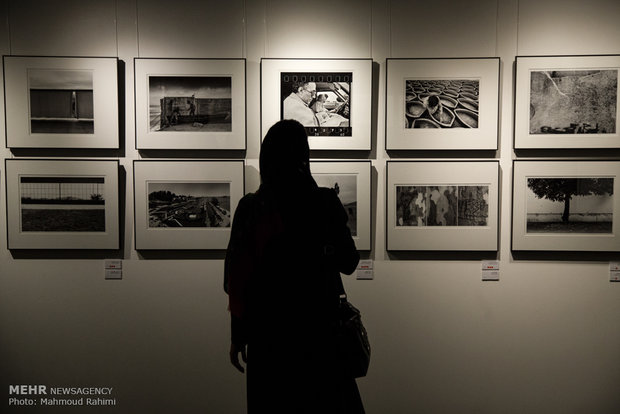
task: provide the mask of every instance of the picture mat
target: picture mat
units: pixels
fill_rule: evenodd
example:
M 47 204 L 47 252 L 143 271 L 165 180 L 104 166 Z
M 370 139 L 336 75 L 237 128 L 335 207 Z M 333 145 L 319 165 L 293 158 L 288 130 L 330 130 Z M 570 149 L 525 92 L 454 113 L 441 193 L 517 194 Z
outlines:
M 230 227 L 156 228 L 149 227 L 148 182 L 197 182 L 230 183 L 230 209 L 232 217 L 239 201 L 244 196 L 244 164 L 243 160 L 235 161 L 138 161 L 134 162 L 134 198 L 135 220 L 135 250 L 163 249 L 194 250 L 226 249 L 230 236 Z
M 475 149 L 497 149 L 498 133 L 499 71 L 499 58 L 483 58 L 479 59 L 387 59 L 386 114 L 386 149 L 390 150 Z M 479 79 L 479 121 L 478 128 L 454 128 L 420 129 L 405 128 L 406 117 L 403 108 L 405 100 L 405 80 L 422 80 L 451 79 Z
M 5 108 L 6 117 L 7 147 L 12 148 L 23 148 L 27 147 L 44 148 L 118 148 L 119 144 L 117 65 L 119 61 L 115 58 L 69 58 L 4 56 L 5 102 L 11 102 Z M 40 133 L 30 134 L 30 94 L 28 69 L 73 70 L 92 70 L 94 123 L 94 133 Z
M 613 55 L 609 56 L 582 56 L 516 57 L 515 125 L 515 149 L 554 148 L 620 148 L 620 135 L 618 122 L 620 118 L 620 102 L 616 102 L 616 127 L 614 133 L 596 134 L 550 134 L 530 133 L 530 122 L 531 80 L 530 75 L 531 71 L 564 70 L 617 70 L 620 77 L 620 55 Z M 616 97 L 620 98 L 619 90 L 616 90 Z
M 272 59 L 262 58 L 261 63 L 261 126 L 263 139 L 271 126 L 281 120 L 281 76 L 281 72 L 351 72 L 354 82 L 352 86 L 350 124 L 352 131 L 352 136 L 348 137 L 330 136 L 309 136 L 310 150 L 333 149 L 371 150 L 371 116 L 372 94 L 372 59 L 313 59 Z
M 8 159 L 6 163 L 7 219 L 8 249 L 119 249 L 119 212 L 118 161 L 80 160 L 20 160 Z M 105 177 L 103 196 L 105 203 L 105 232 L 49 232 L 21 231 L 21 200 L 20 181 L 21 177 Z
M 412 162 L 388 161 L 387 166 L 387 210 L 386 214 L 387 250 L 453 250 L 476 251 L 493 251 L 498 249 L 498 205 L 499 183 L 499 165 L 497 161 L 463 162 L 436 161 L 422 162 Z M 486 226 L 469 226 L 465 227 L 451 226 L 439 226 L 409 227 L 397 226 L 396 219 L 396 186 L 425 186 L 429 185 L 464 186 L 469 185 L 488 186 L 488 217 Z
M 531 251 L 535 250 L 550 251 L 620 251 L 620 237 L 618 237 L 618 219 L 613 220 L 612 233 L 527 233 L 527 191 L 527 178 L 576 178 L 601 177 L 614 178 L 613 217 L 617 218 L 620 211 L 618 196 L 620 189 L 620 161 L 515 161 L 513 171 L 512 250 L 518 250 Z
M 246 149 L 246 104 L 245 59 L 159 59 L 135 58 L 135 93 L 136 115 L 136 146 L 140 149 Z M 231 114 L 232 122 L 231 131 L 216 131 L 198 132 L 176 131 L 150 131 L 149 76 L 228 76 L 232 78 L 231 93 Z
M 371 161 L 310 161 L 310 167 L 312 174 L 325 174 L 338 175 L 355 174 L 357 177 L 357 235 L 353 237 L 358 250 L 372 250 L 371 217 Z

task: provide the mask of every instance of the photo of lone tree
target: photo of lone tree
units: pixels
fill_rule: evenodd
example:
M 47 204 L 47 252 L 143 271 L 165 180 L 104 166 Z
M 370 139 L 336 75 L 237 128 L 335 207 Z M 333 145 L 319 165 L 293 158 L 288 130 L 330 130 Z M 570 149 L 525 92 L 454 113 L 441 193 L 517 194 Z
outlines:
M 530 191 L 527 203 L 527 232 L 539 232 L 604 233 L 611 233 L 613 218 L 613 178 L 606 178 L 592 177 L 590 178 L 527 178 L 527 186 Z

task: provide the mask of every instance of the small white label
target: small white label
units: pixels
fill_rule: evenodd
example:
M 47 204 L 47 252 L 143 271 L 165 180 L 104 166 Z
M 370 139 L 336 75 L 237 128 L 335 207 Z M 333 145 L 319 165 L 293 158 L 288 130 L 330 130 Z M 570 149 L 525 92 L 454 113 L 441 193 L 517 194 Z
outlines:
M 499 261 L 483 260 L 481 268 L 482 276 L 483 281 L 499 281 Z
M 105 279 L 122 279 L 122 270 L 120 269 L 105 269 Z
M 482 272 L 482 280 L 485 281 L 499 281 L 499 271 L 493 270 L 485 270 L 483 271 Z
M 620 262 L 610 262 L 609 267 L 610 272 L 619 271 L 620 271 Z
M 105 260 L 105 269 L 122 269 L 122 260 Z
M 610 274 L 610 281 L 615 282 L 620 282 L 620 271 L 611 271 Z
M 356 278 L 360 280 L 372 280 L 374 276 L 373 275 L 373 260 L 360 260 L 358 265 L 356 274 Z

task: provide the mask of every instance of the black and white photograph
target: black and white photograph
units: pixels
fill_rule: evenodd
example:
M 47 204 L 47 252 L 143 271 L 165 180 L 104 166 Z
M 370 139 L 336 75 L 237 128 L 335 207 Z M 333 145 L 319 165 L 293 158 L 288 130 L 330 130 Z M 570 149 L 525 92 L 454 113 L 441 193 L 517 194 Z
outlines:
M 357 176 L 353 174 L 345 174 L 341 175 L 337 174 L 321 174 L 313 174 L 314 179 L 320 187 L 325 187 L 333 189 L 338 196 L 347 214 L 348 219 L 347 224 L 353 237 L 357 236 Z
M 499 163 L 495 161 L 420 161 L 388 160 L 386 171 L 386 236 L 387 250 L 402 251 L 494 251 L 498 249 L 499 213 Z
M 529 130 L 530 134 L 613 134 L 617 131 L 618 69 L 606 70 L 534 70 L 530 72 L 530 115 Z
M 230 76 L 149 76 L 149 104 L 150 132 L 161 131 L 212 132 L 221 131 L 228 132 L 232 130 L 232 97 L 231 92 L 232 80 Z
M 191 227 L 195 228 L 218 227 L 230 227 L 231 223 L 230 201 L 230 183 L 200 182 L 147 182 L 148 194 L 148 204 L 149 228 L 174 228 Z
M 281 79 L 281 119 L 294 119 L 300 122 L 306 129 L 309 136 L 352 136 L 352 129 L 350 120 L 351 114 L 351 99 L 353 76 L 353 72 L 281 72 Z
M 489 210 L 489 186 L 471 185 L 469 186 L 459 186 L 458 203 L 458 222 L 460 226 L 485 226 L 488 224 Z
M 93 88 L 93 70 L 45 69 L 29 69 L 28 74 L 30 113 L 30 125 L 31 133 L 72 134 L 94 134 Z
M 426 226 L 487 226 L 489 209 L 488 202 L 489 190 L 488 186 L 458 185 L 423 186 L 417 185 L 397 185 L 396 190 L 396 226 L 403 227 L 415 226 L 419 227 Z
M 105 188 L 104 177 L 40 177 L 20 177 L 21 217 L 21 231 L 26 232 L 105 232 L 105 201 L 104 194 Z
M 527 178 L 527 233 L 612 233 L 613 227 L 613 207 L 614 179 L 601 177 L 563 178 L 540 178 Z
M 406 79 L 405 83 L 404 104 L 406 129 L 417 128 L 478 128 L 479 116 L 479 79 Z
M 499 83 L 500 63 L 499 58 L 387 58 L 386 63 L 386 150 L 481 150 L 496 149 L 498 145 L 499 105 Z

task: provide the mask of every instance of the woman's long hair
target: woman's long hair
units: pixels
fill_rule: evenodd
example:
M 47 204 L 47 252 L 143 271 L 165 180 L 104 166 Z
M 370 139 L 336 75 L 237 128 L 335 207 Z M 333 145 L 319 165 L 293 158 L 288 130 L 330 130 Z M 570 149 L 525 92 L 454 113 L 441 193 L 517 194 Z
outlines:
M 304 127 L 298 122 L 294 120 L 282 120 L 273 125 L 266 135 L 261 146 L 259 162 L 261 181 L 261 188 L 277 197 L 303 195 L 318 186 L 311 175 L 309 164 L 309 148 L 307 135 Z

